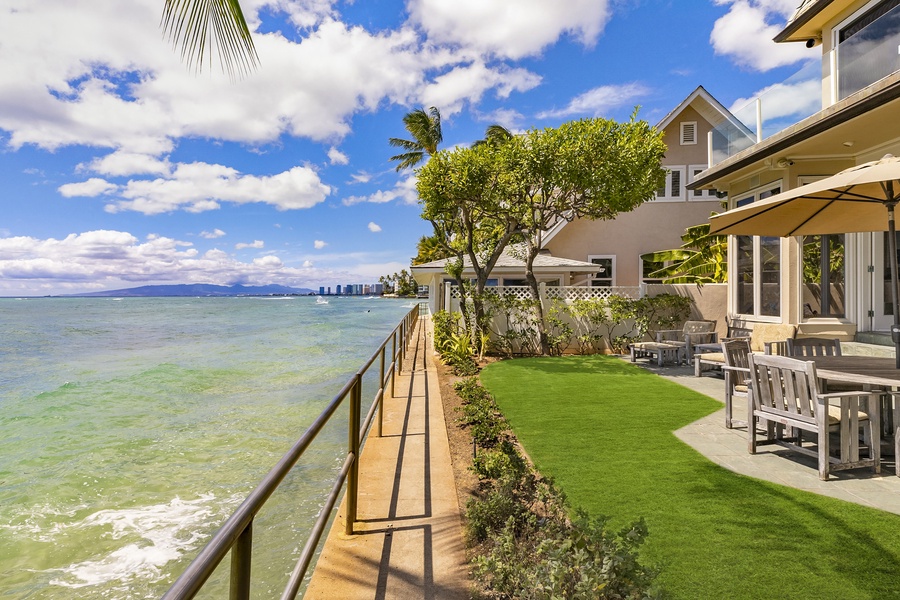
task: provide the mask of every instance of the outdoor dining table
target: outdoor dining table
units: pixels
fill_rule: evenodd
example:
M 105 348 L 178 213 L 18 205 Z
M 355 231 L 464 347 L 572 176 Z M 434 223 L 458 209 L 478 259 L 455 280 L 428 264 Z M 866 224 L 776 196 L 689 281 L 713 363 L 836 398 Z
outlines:
M 883 409 L 884 417 L 881 421 L 894 438 L 894 451 L 897 476 L 900 476 L 900 369 L 896 368 L 895 358 L 862 356 L 823 356 L 807 358 L 815 363 L 817 376 L 821 381 L 860 385 L 866 389 L 883 387 L 886 391 L 884 398 L 890 399 L 891 410 Z

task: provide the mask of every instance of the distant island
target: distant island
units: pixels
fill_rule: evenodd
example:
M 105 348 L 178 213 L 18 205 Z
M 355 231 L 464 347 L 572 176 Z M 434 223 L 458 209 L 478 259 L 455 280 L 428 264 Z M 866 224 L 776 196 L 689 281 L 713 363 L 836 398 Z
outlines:
M 175 285 L 153 285 L 124 289 L 74 294 L 66 294 L 59 297 L 160 297 L 201 296 L 205 297 L 216 296 L 260 296 L 283 295 L 307 295 L 315 293 L 313 289 L 303 288 L 293 288 L 279 285 L 251 286 L 238 285 L 226 286 L 207 284 L 179 284 Z

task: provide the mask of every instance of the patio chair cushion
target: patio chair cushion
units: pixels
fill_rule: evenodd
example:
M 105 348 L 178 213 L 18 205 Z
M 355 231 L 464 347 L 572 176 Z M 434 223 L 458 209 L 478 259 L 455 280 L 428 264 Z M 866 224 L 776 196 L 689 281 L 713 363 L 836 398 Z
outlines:
M 752 352 L 765 352 L 765 344 L 771 342 L 784 341 L 795 336 L 796 332 L 796 325 L 761 323 L 757 323 L 752 330 L 750 337 L 750 347 Z
M 841 411 L 839 406 L 829 405 L 828 410 L 828 419 L 829 425 L 835 425 L 840 423 L 840 413 Z M 860 421 L 864 421 L 868 419 L 868 415 L 861 409 L 858 417 Z
M 703 362 L 716 363 L 720 363 L 724 364 L 725 360 L 724 353 L 720 352 L 713 352 L 709 353 L 694 355 L 701 358 Z

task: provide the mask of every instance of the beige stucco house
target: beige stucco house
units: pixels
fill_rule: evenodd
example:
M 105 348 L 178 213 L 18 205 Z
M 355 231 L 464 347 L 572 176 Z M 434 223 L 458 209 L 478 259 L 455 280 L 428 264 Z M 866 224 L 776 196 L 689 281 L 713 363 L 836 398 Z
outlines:
M 667 151 L 662 163 L 667 172 L 665 187 L 658 190 L 655 198 L 628 213 L 621 213 L 612 221 L 578 220 L 560 223 L 545 235 L 545 247 L 552 255 L 593 262 L 602 268 L 586 283 L 596 286 L 636 286 L 657 281 L 649 278 L 653 265 L 644 265 L 641 254 L 681 247 L 681 236 L 687 227 L 707 222 L 711 212 L 722 212 L 722 203 L 715 189 L 688 190 L 686 186 L 709 165 L 709 140 L 711 132 L 719 130 L 732 131 L 744 139 L 750 139 L 751 133 L 702 87 L 698 87 L 662 120 L 656 126 L 664 135 Z
M 686 187 L 710 162 L 709 138 L 712 131 L 724 131 L 745 141 L 751 139 L 751 132 L 702 87 L 698 87 L 656 125 L 664 134 L 667 150 L 663 165 L 667 171 L 666 183 L 652 199 L 631 212 L 619 214 L 614 220 L 604 221 L 577 220 L 559 223 L 544 234 L 544 253 L 538 259 L 535 270 L 538 280 L 550 286 L 581 286 L 631 288 L 636 295 L 640 285 L 657 281 L 647 277 L 653 265 L 645 265 L 640 258 L 642 254 L 682 246 L 681 236 L 687 227 L 707 222 L 711 212 L 722 210 L 722 201 L 713 189 L 690 191 Z M 445 283 L 451 279 L 443 272 L 443 260 L 411 268 L 418 283 L 429 286 L 432 310 L 442 307 Z M 493 272 L 491 285 L 525 285 L 523 262 L 510 257 L 500 262 Z
M 821 110 L 745 149 L 738 151 L 698 174 L 688 186 L 690 190 L 712 189 L 727 193 L 729 208 L 741 206 L 834 174 L 841 170 L 891 154 L 900 156 L 900 2 L 895 0 L 806 0 L 783 30 L 774 38 L 776 43 L 798 43 L 822 47 Z M 886 331 L 892 322 L 886 232 L 845 234 L 835 230 L 834 235 L 787 238 L 732 236 L 729 241 L 728 313 L 740 323 L 775 322 L 798 324 L 802 333 L 830 332 L 851 340 L 857 332 Z M 829 257 L 827 268 L 820 267 L 822 255 Z

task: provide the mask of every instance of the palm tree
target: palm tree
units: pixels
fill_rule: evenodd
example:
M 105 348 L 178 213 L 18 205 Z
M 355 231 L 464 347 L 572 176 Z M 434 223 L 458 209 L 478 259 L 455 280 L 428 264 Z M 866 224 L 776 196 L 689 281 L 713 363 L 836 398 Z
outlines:
M 258 65 L 258 58 L 252 38 L 238 0 L 165 0 L 161 26 L 176 47 L 180 47 L 182 58 L 189 65 L 201 70 L 204 62 L 212 63 L 212 46 L 216 49 L 224 70 L 234 79 L 235 69 L 242 74 L 249 72 Z
M 496 148 L 513 138 L 513 134 L 507 129 L 501 125 L 497 124 L 489 125 L 485 132 L 485 139 L 477 141 L 472 145 L 475 147 L 486 144 L 487 144 Z
M 437 152 L 438 146 L 442 141 L 441 118 L 439 110 L 435 107 L 430 107 L 427 113 L 424 109 L 418 109 L 406 114 L 403 118 L 404 126 L 412 136 L 414 140 L 407 140 L 399 138 L 388 138 L 391 146 L 402 148 L 405 152 L 391 157 L 390 161 L 399 161 L 396 170 L 400 170 L 413 167 L 425 159 L 426 155 L 430 156 Z

